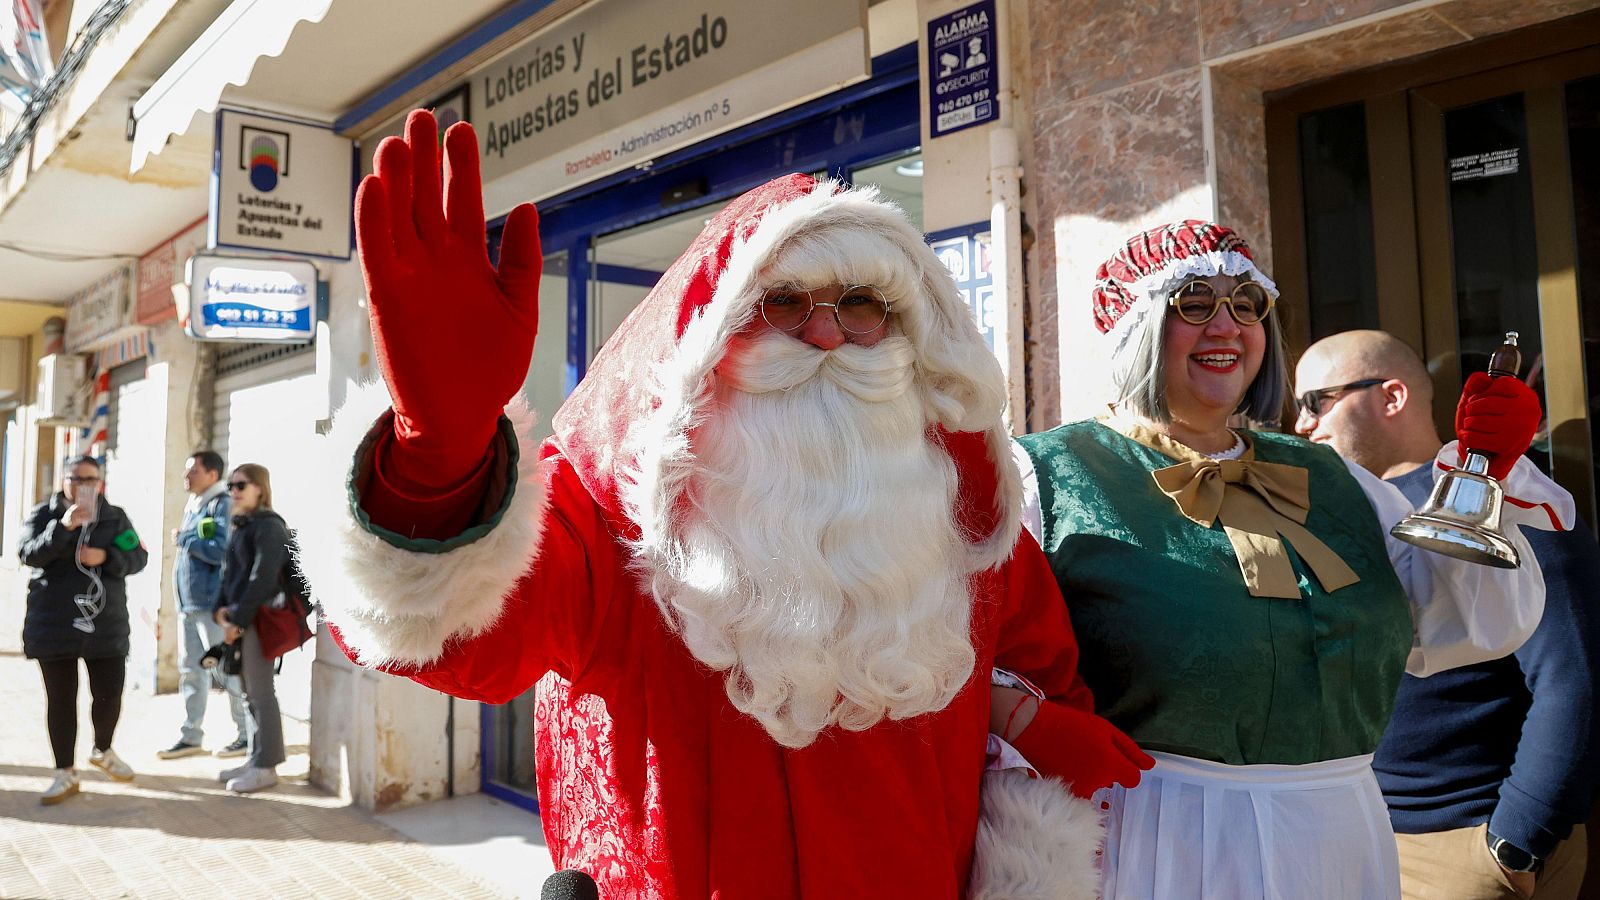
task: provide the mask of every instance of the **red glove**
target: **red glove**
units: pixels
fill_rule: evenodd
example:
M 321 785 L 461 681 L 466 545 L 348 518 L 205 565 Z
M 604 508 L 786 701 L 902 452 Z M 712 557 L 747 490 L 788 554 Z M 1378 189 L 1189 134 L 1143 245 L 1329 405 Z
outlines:
M 1130 738 L 1105 719 L 1093 713 L 1045 701 L 1039 707 L 1028 727 L 1010 743 L 1041 773 L 1062 778 L 1076 797 L 1087 798 L 1097 790 L 1115 783 L 1131 789 L 1139 784 L 1142 771 L 1152 767 L 1155 761 Z
M 379 467 L 405 493 L 422 498 L 459 489 L 483 463 L 503 408 L 526 380 L 537 327 L 537 295 L 542 266 L 537 214 L 531 203 L 516 207 L 505 223 L 499 269 L 491 265 L 487 249 L 477 142 L 470 124 L 454 124 L 446 133 L 442 195 L 436 120 L 427 110 L 414 110 L 406 121 L 404 138 L 387 137 L 375 151 L 375 173 L 364 178 L 355 197 L 356 237 L 368 296 L 377 361 L 394 399 L 394 440 Z
M 1479 371 L 1468 378 L 1456 411 L 1456 429 L 1463 461 L 1467 450 L 1481 452 L 1490 459 L 1489 475 L 1497 479 L 1504 478 L 1529 447 L 1542 418 L 1542 413 L 1537 394 L 1519 379 L 1512 377 L 1493 377 Z

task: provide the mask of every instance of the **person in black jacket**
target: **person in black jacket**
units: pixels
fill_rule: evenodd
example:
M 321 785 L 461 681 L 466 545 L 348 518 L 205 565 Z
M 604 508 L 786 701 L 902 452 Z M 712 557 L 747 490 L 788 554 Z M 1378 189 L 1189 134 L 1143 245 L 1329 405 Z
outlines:
M 283 730 L 275 691 L 273 661 L 264 655 L 260 639 L 251 626 L 259 609 L 281 594 L 281 578 L 288 561 L 289 532 L 284 521 L 272 508 L 270 474 L 264 466 L 243 463 L 231 473 L 226 484 L 233 503 L 233 530 L 223 564 L 222 581 L 215 616 L 224 629 L 226 643 L 242 642 L 241 661 L 245 694 L 254 725 L 249 756 L 244 765 L 223 771 L 219 777 L 231 791 L 246 794 L 276 785 L 275 767 L 285 760 Z
M 94 743 L 89 762 L 117 781 L 131 781 L 134 772 L 110 747 L 120 712 L 130 631 L 124 579 L 144 569 L 149 555 L 123 510 L 104 500 L 101 464 L 86 455 L 67 462 L 61 491 L 29 512 L 20 541 L 20 560 L 35 570 L 29 584 L 23 635 L 24 656 L 39 662 L 46 692 L 48 731 L 57 768 L 53 782 L 40 798 L 45 806 L 59 803 L 80 791 L 74 752 L 77 734 L 78 660 L 82 659 L 89 676 Z

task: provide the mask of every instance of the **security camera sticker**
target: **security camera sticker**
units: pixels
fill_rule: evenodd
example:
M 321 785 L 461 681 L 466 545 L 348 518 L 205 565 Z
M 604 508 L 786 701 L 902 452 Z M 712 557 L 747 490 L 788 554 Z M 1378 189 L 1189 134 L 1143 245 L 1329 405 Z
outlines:
M 930 135 L 936 138 L 948 133 L 998 119 L 998 72 L 994 57 L 997 21 L 994 0 L 982 1 L 929 21 L 929 111 Z

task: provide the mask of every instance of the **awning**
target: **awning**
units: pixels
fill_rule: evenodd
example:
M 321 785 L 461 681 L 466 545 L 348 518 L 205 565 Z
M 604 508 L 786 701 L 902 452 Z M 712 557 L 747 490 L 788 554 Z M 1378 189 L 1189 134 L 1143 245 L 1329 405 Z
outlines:
M 171 136 L 185 133 L 199 114 L 214 112 L 224 90 L 230 85 L 245 86 L 259 58 L 281 55 L 295 27 L 302 21 L 316 23 L 325 17 L 334 0 L 235 0 L 133 105 L 132 115 L 136 123 L 129 174 L 138 172 L 151 155 L 159 153 Z

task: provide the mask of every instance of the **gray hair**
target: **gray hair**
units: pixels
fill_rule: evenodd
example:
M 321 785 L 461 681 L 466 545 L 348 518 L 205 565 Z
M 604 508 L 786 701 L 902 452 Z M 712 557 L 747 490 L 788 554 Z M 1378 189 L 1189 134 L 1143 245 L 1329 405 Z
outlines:
M 1117 405 L 1125 411 L 1162 425 L 1171 424 L 1171 415 L 1167 400 L 1167 380 L 1162 349 L 1165 321 L 1170 308 L 1164 304 L 1150 311 L 1139 325 L 1140 331 L 1113 363 L 1113 379 L 1117 393 Z M 1280 423 L 1289 389 L 1288 356 L 1280 319 L 1281 311 L 1276 309 L 1264 319 L 1266 341 L 1261 368 L 1245 393 L 1237 412 L 1245 414 L 1252 422 L 1275 426 Z

